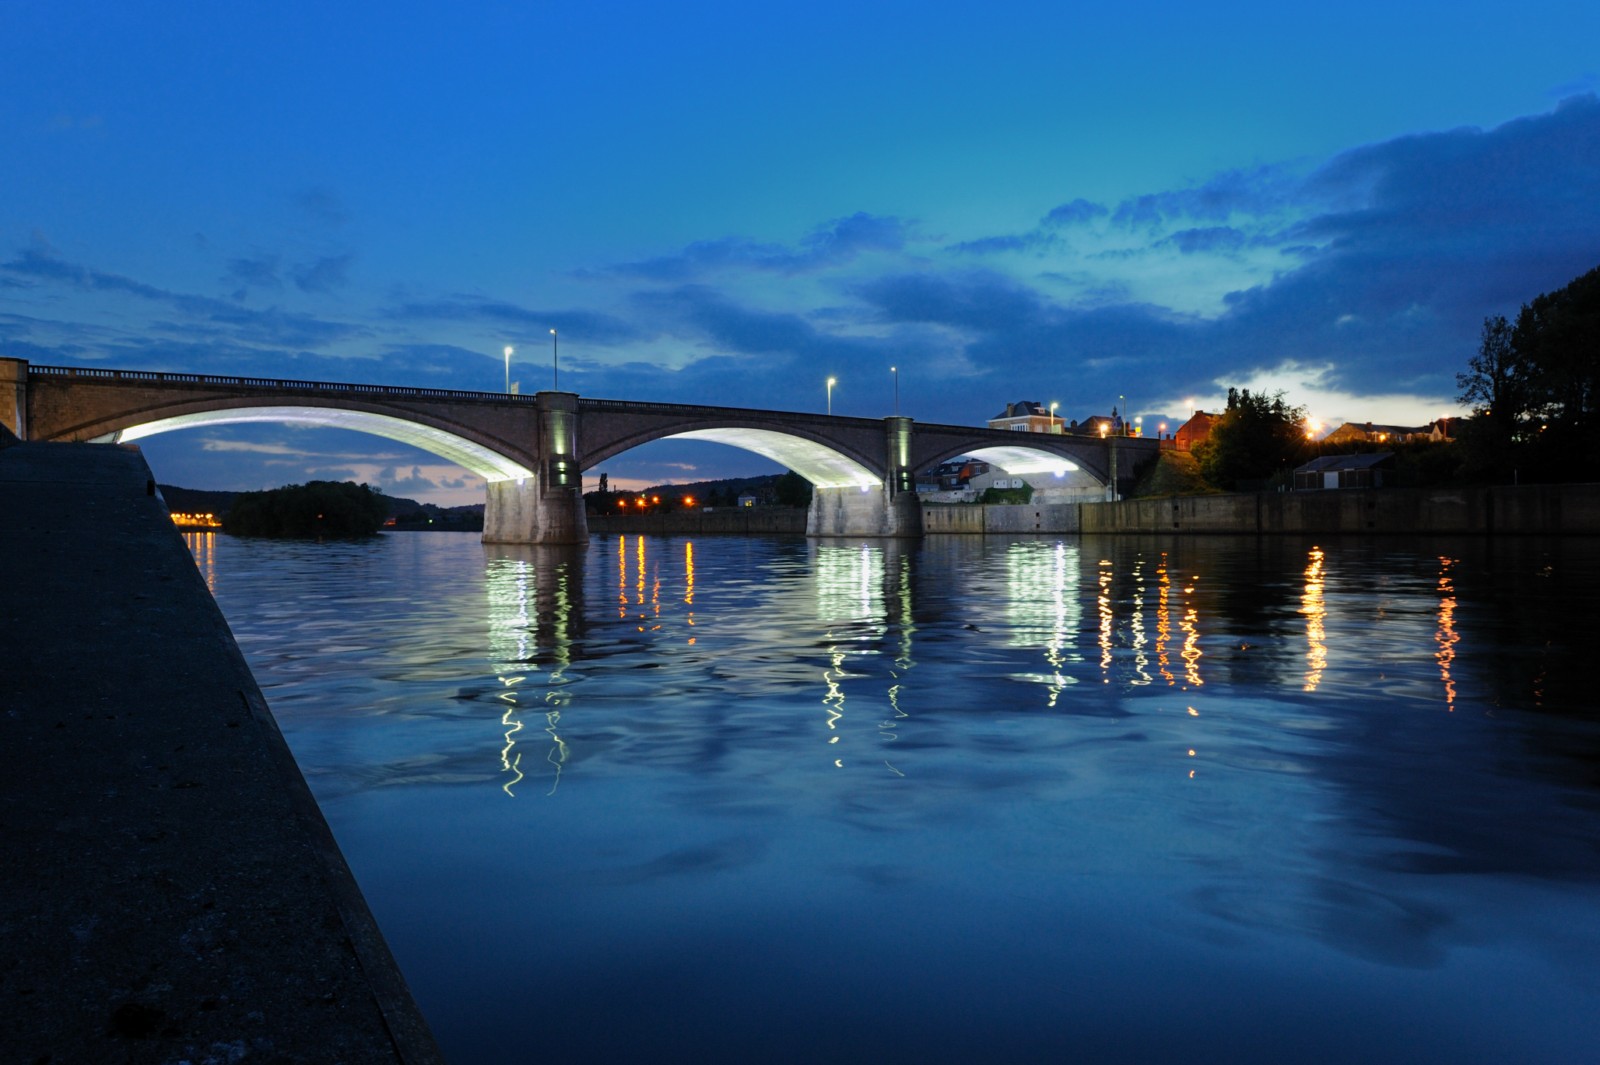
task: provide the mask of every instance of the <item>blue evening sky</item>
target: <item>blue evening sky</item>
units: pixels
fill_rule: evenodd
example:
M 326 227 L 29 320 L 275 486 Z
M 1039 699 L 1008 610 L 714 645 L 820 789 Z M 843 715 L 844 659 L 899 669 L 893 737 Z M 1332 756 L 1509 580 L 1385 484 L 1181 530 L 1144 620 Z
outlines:
M 36 362 L 500 390 L 507 343 L 524 392 L 550 386 L 549 328 L 560 329 L 562 386 L 589 396 L 821 410 L 830 375 L 836 414 L 888 415 L 897 365 L 902 411 L 923 421 L 981 423 L 1012 400 L 1056 401 L 1068 419 L 1108 412 L 1119 396 L 1149 423 L 1220 405 L 1229 386 L 1280 389 L 1319 419 L 1415 423 L 1456 412 L 1454 377 L 1474 351 L 1480 324 L 1600 263 L 1600 3 L 1282 5 L 943 3 L 170 3 L 7 0 L 0 4 L 0 134 L 0 354 Z M 256 488 L 319 477 L 352 477 L 437 503 L 481 500 L 476 479 L 432 456 L 358 433 L 259 426 L 186 430 L 142 442 L 162 481 L 196 487 Z M 768 470 L 768 463 L 716 445 L 660 444 L 614 459 L 607 472 L 624 486 Z

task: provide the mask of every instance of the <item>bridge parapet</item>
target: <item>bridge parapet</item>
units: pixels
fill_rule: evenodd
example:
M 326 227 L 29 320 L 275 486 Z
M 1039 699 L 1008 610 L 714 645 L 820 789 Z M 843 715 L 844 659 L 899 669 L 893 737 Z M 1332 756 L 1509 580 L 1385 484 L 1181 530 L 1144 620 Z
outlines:
M 328 382 L 171 372 L 77 367 L 31 366 L 24 362 L 27 376 L 45 379 L 69 378 L 77 383 L 190 385 L 222 390 L 262 390 L 274 392 L 378 395 L 405 398 L 425 398 L 502 403 L 536 404 L 536 396 L 465 390 L 336 382 Z M 1 364 L 19 360 L 0 360 Z

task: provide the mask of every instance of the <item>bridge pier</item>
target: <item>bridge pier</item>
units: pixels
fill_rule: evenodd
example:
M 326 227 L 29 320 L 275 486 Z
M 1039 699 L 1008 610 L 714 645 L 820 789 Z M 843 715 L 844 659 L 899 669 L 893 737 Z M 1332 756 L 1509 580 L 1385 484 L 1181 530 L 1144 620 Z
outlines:
M 808 536 L 834 537 L 918 538 L 923 535 L 921 503 L 915 492 L 914 472 L 910 464 L 912 419 L 896 416 L 885 419 L 887 474 L 884 483 L 874 486 L 820 487 L 814 489 L 807 524 Z
M 533 478 L 487 482 L 483 542 L 522 544 L 575 544 L 588 542 L 588 530 L 584 507 L 577 438 L 578 396 L 574 393 L 546 391 L 537 394 L 537 467 Z
M 807 521 L 807 535 L 821 537 L 920 537 L 922 533 L 921 506 L 914 493 L 902 493 L 892 500 L 884 486 L 847 487 L 819 487 L 814 490 Z

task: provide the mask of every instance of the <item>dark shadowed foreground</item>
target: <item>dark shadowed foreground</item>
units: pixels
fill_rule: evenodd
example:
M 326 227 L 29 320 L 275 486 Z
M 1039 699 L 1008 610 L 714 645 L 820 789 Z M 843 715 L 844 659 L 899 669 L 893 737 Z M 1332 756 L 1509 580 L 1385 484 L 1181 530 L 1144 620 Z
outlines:
M 5 874 L 0 883 L 0 1059 L 8 1062 L 270 1062 L 431 1063 L 441 1059 L 234 643 L 161 504 L 138 451 L 104 446 L 26 444 L 0 448 L 0 829 L 5 841 Z

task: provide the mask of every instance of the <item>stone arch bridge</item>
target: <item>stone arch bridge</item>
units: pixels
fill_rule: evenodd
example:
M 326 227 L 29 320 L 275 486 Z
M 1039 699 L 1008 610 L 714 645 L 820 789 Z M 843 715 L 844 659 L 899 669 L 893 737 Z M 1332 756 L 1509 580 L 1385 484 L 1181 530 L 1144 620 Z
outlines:
M 1137 466 L 1158 448 L 1157 441 L 1011 432 L 974 427 L 920 424 L 907 417 L 872 419 L 740 408 L 595 399 L 555 390 L 528 395 L 110 369 L 49 367 L 0 357 L 0 424 L 24 440 L 126 442 L 177 429 L 243 422 L 300 423 L 357 430 L 414 445 L 473 471 L 487 482 L 486 542 L 573 543 L 588 537 L 582 497 L 582 473 L 634 447 L 660 439 L 703 439 L 761 454 L 804 476 L 815 485 L 807 533 L 819 536 L 912 537 L 922 535 L 921 508 L 914 489 L 914 472 L 964 454 L 983 459 L 1018 474 L 1052 474 L 1068 485 L 1104 488 L 1108 496 L 1124 487 Z

